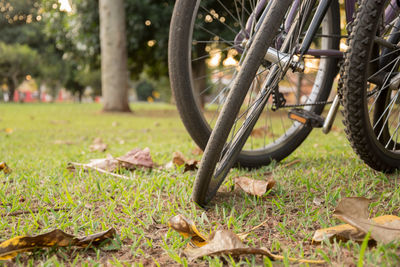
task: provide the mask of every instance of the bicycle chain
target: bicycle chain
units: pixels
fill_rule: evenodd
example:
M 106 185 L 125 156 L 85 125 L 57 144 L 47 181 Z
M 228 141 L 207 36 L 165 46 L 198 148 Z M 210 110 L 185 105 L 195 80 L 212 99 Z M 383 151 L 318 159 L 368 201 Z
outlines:
M 319 102 L 311 103 L 298 104 L 286 105 L 279 107 L 282 108 L 294 108 L 298 107 L 313 106 L 324 105 L 328 104 L 332 104 L 334 102 L 332 101 L 317 101 Z

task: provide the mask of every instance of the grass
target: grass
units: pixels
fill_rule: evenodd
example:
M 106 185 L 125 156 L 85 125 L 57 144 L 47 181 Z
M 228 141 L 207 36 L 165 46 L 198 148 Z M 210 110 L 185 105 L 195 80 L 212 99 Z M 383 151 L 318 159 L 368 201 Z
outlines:
M 318 130 L 314 131 L 301 147 L 282 163 L 300 159 L 300 163 L 286 168 L 281 164 L 275 164 L 256 170 L 232 170 L 223 187 L 226 192 L 233 184 L 233 178 L 242 174 L 262 180 L 265 172 L 272 171 L 277 184 L 270 194 L 262 198 L 250 196 L 238 191 L 219 193 L 208 210 L 202 210 L 189 201 L 195 173 L 180 170 L 141 172 L 135 172 L 135 179 L 125 180 L 102 174 L 78 172 L 74 174 L 67 171 L 67 163 L 72 161 L 85 163 L 94 158 L 102 158 L 108 153 L 119 156 L 136 147 L 149 147 L 154 161 L 161 166 L 171 160 L 173 151 L 181 151 L 189 158 L 200 158 L 191 154 L 195 146 L 186 132 L 173 106 L 161 104 L 154 105 L 136 104 L 132 106 L 134 114 L 103 114 L 98 112 L 101 107 L 94 104 L 0 104 L 0 161 L 5 161 L 14 171 L 7 178 L 0 172 L 0 239 L 4 240 L 19 235 L 35 235 L 57 228 L 78 236 L 95 233 L 114 227 L 119 234 L 113 245 L 99 249 L 49 249 L 20 254 L 11 264 L 22 265 L 131 265 L 146 266 L 150 264 L 162 266 L 178 264 L 187 265 L 187 260 L 180 254 L 188 242 L 166 226 L 168 219 L 177 214 L 182 214 L 194 221 L 204 233 L 220 228 L 228 228 L 240 234 L 267 219 L 266 225 L 251 233 L 247 239 L 249 245 L 267 247 L 275 253 L 289 257 L 300 257 L 325 259 L 329 264 L 336 265 L 363 264 L 367 266 L 395 266 L 400 264 L 400 243 L 363 248 L 361 244 L 338 241 L 316 245 L 310 243 L 315 230 L 339 224 L 332 216 L 334 208 L 340 199 L 347 196 L 362 196 L 373 199 L 371 215 L 391 214 L 400 215 L 400 193 L 398 174 L 387 175 L 373 171 L 356 157 L 343 134 L 341 122 L 337 122 L 337 130 L 325 136 Z M 232 265 L 271 264 L 268 260 L 257 257 L 246 257 L 235 261 L 230 258 L 224 259 Z M 101 137 L 109 146 L 106 153 L 90 152 L 89 147 L 95 137 Z M 220 266 L 225 262 L 220 258 L 207 257 L 196 262 L 202 265 Z M 5 216 L 12 211 L 39 211 L 17 216 Z M 49 208 L 66 208 L 66 211 L 48 211 Z M 321 199 L 324 204 L 318 205 L 312 201 L 316 198 Z M 5 133 L 4 128 L 14 129 L 11 134 Z M 68 141 L 73 144 L 57 144 L 61 141 Z

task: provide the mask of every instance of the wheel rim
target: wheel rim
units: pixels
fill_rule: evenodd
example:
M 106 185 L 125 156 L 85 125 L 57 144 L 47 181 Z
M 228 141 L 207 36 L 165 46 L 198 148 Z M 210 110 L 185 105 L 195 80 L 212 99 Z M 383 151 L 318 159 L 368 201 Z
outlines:
M 217 1 L 219 8 L 209 8 L 206 1 L 198 1 L 198 7 L 193 18 L 193 38 L 190 42 L 192 46 L 192 86 L 193 90 L 204 94 L 208 93 L 208 100 L 204 108 L 204 120 L 212 127 L 217 117 L 220 107 L 214 104 L 221 101 L 221 105 L 231 83 L 243 57 L 235 48 L 234 38 L 228 38 L 228 36 L 234 37 L 232 31 L 239 32 L 244 30 L 240 27 L 243 23 L 238 23 L 236 28 L 234 21 L 246 21 L 246 15 L 251 14 L 250 10 L 258 5 L 256 1 L 234 1 L 238 10 L 237 14 L 241 14 L 245 17 L 234 20 L 232 12 L 222 12 L 228 8 L 221 1 Z M 291 142 L 294 136 L 302 131 L 310 131 L 298 123 L 294 123 L 287 118 L 287 110 L 271 113 L 272 102 L 270 98 L 264 112 L 252 133 L 241 154 L 247 156 L 260 156 L 271 153 L 282 148 L 286 143 Z M 307 70 L 303 77 L 301 90 L 299 95 L 300 103 L 313 103 L 322 96 L 318 93 L 326 80 L 326 70 L 329 65 L 329 60 L 324 59 L 306 58 Z M 299 80 L 298 74 L 289 71 L 280 84 L 281 91 L 286 91 L 287 104 L 297 104 L 296 96 L 297 90 L 295 83 Z M 326 49 L 333 48 L 330 36 L 332 32 L 331 18 L 323 23 L 322 36 L 314 46 Z M 268 69 L 262 66 L 247 97 L 248 104 L 254 100 L 254 94 L 257 90 L 257 80 L 262 80 Z M 218 61 L 216 54 L 219 54 L 219 65 L 208 64 L 206 74 L 199 77 L 196 65 L 198 60 Z M 226 31 L 218 35 L 211 31 L 212 22 L 223 26 L 228 25 Z M 198 56 L 199 47 L 203 47 L 208 54 Z M 240 10 L 240 5 L 245 2 L 245 11 Z M 307 110 L 317 110 L 317 107 L 307 106 Z M 200 79 L 203 83 L 207 82 L 207 86 L 201 87 Z M 229 59 L 233 65 L 224 64 Z M 199 40 L 201 32 L 204 36 Z M 240 113 L 244 114 L 245 107 Z M 234 65 L 232 59 L 237 60 Z M 198 26 L 199 20 L 203 20 Z

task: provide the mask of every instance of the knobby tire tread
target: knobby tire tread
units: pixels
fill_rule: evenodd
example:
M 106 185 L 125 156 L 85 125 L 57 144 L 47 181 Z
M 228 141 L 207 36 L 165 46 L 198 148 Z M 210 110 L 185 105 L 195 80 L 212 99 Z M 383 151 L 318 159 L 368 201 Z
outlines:
M 370 46 L 376 31 L 376 25 L 379 19 L 381 12 L 377 12 L 378 8 L 386 2 L 382 0 L 368 0 L 363 2 L 357 11 L 357 14 L 351 34 L 349 38 L 349 47 L 346 53 L 346 58 L 344 68 L 345 69 L 343 78 L 344 84 L 342 101 L 344 108 L 342 113 L 344 117 L 343 121 L 347 137 L 355 153 L 368 165 L 376 170 L 386 172 L 393 172 L 396 168 L 393 164 L 389 164 L 377 153 L 377 149 L 372 139 L 376 137 L 370 135 L 368 130 L 369 124 L 368 114 L 365 114 L 364 109 L 366 98 L 365 80 L 364 78 L 367 68 L 368 52 L 367 50 Z

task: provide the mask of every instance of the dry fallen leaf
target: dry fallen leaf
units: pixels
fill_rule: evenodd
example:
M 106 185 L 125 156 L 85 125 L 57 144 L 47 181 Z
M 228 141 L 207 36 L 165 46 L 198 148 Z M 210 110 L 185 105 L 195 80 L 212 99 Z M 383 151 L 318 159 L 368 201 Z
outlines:
M 181 152 L 177 151 L 175 152 L 173 152 L 173 157 L 172 162 L 177 166 L 181 166 L 185 164 L 186 160 L 184 156 Z
M 262 255 L 267 257 L 273 260 L 282 260 L 286 257 L 272 254 L 268 249 L 264 248 L 255 248 L 249 247 L 243 244 L 240 238 L 234 233 L 230 230 L 218 230 L 210 235 L 209 240 L 207 244 L 201 247 L 197 248 L 188 248 L 183 252 L 188 258 L 190 262 L 198 258 L 205 256 L 232 255 L 232 256 L 253 255 Z M 312 260 L 292 258 L 288 258 L 289 261 L 302 263 L 321 264 L 326 262 L 322 260 Z
M 107 158 L 101 159 L 91 159 L 89 164 L 83 164 L 88 167 L 93 167 L 105 170 L 111 172 L 115 171 L 118 168 L 119 164 L 118 160 L 114 158 L 111 155 L 107 155 Z
M 181 167 L 179 166 L 184 166 L 184 172 L 195 170 L 197 169 L 198 161 L 194 159 L 186 159 L 182 153 L 178 151 L 177 152 L 173 152 L 173 156 L 172 163 L 173 164 L 169 163 L 166 165 L 166 168 L 170 168 L 175 165 L 176 166 Z
M 121 164 L 124 168 L 132 170 L 134 169 L 141 168 L 153 168 L 154 164 L 150 154 L 150 149 L 146 147 L 146 148 L 142 150 L 137 148 L 134 149 L 130 151 L 123 156 L 116 158 Z
M 235 185 L 239 187 L 244 191 L 249 194 L 257 196 L 262 196 L 269 190 L 273 188 L 276 183 L 272 178 L 271 178 L 267 180 L 257 180 L 246 177 L 239 177 L 235 178 Z
M 106 151 L 106 150 L 108 146 L 108 145 L 102 142 L 104 141 L 100 138 L 95 138 L 92 144 L 89 148 L 91 152 L 97 151 L 102 152 Z
M 115 229 L 111 228 L 112 229 L 99 233 L 85 237 L 77 238 L 58 229 L 51 231 L 51 232 L 35 236 L 20 236 L 7 240 L 0 244 L 0 260 L 6 260 L 11 259 L 18 255 L 19 253 L 37 248 L 50 247 L 64 247 L 71 246 L 86 247 L 89 245 L 98 245 L 105 241 L 114 237 L 116 233 Z
M 223 252 L 234 249 L 242 248 L 246 247 L 238 236 L 230 230 L 218 230 L 209 237 L 209 241 L 200 248 L 188 249 L 184 250 L 185 255 L 189 258 L 189 261 L 191 261 L 202 256 L 211 255 Z
M 342 221 L 351 225 L 352 226 L 365 233 L 371 232 L 371 238 L 378 242 L 381 242 L 386 244 L 396 240 L 400 240 L 400 220 L 395 220 L 387 222 L 381 225 L 376 224 L 374 221 L 368 218 L 369 213 L 368 210 L 368 206 L 371 200 L 361 197 L 351 197 L 342 199 L 335 210 L 333 215 Z
M 8 167 L 8 165 L 4 162 L 0 162 L 0 171 L 1 171 L 5 172 L 3 173 L 7 175 L 11 173 L 12 171 L 12 169 Z
M 190 261 L 192 261 L 203 256 L 220 255 L 227 255 L 238 256 L 251 254 L 254 255 L 263 255 L 268 257 L 273 260 L 283 260 L 285 256 L 276 255 L 272 254 L 267 248 L 252 248 L 243 244 L 239 236 L 234 233 L 230 230 L 219 230 L 211 234 L 209 238 L 205 238 L 197 229 L 192 221 L 181 215 L 177 215 L 169 220 L 168 224 L 173 229 L 179 232 L 184 238 L 191 238 L 190 242 L 195 247 L 189 247 L 183 251 Z M 311 260 L 292 258 L 288 258 L 289 261 L 293 262 L 317 264 L 322 264 L 326 261 L 316 260 Z M 260 226 L 256 226 L 257 229 Z
M 312 240 L 314 242 L 321 242 L 324 240 L 331 240 L 334 238 L 345 241 L 352 240 L 358 242 L 362 242 L 364 239 L 366 234 L 354 227 L 348 224 L 342 224 L 333 227 L 318 229 L 315 233 Z M 400 217 L 392 215 L 385 215 L 377 217 L 371 219 L 375 224 L 380 225 L 384 225 L 396 221 L 400 221 Z
M 206 239 L 197 229 L 194 223 L 193 222 L 182 215 L 177 215 L 173 217 L 168 221 L 168 226 L 175 230 L 184 237 L 187 238 L 191 238 L 190 243 L 198 247 L 205 246 L 203 245 L 207 244 Z
M 111 173 L 115 171 L 120 168 L 124 168 L 130 170 L 134 170 L 138 168 L 152 168 L 154 163 L 151 158 L 148 147 L 144 150 L 138 149 L 134 149 L 130 151 L 122 157 L 115 158 L 110 155 L 107 155 L 107 158 L 99 159 L 94 159 L 90 160 L 90 162 L 86 164 L 70 162 L 67 168 L 71 171 L 75 171 L 75 166 L 79 166 L 84 168 L 85 170 L 92 169 L 118 177 L 123 178 L 128 178 L 128 177 Z

